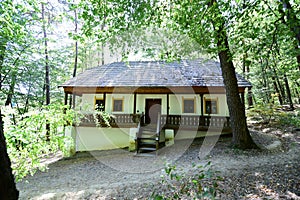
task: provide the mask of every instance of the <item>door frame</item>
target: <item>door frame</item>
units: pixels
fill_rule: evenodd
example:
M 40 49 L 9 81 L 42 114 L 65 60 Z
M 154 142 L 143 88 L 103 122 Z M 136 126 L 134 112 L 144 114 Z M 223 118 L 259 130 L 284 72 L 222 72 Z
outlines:
M 150 120 L 149 111 L 152 106 L 157 104 L 160 105 L 160 109 L 161 110 L 157 111 L 161 113 L 162 109 L 162 98 L 146 98 L 145 101 L 145 123 L 147 124 L 151 123 Z M 154 122 L 156 122 L 155 120 Z M 151 102 L 153 103 L 150 103 Z

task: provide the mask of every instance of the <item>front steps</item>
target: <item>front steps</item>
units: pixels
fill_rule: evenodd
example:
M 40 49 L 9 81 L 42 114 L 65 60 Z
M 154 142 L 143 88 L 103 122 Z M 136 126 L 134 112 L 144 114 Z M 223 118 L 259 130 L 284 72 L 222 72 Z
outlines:
M 157 155 L 157 151 L 159 147 L 159 132 L 157 135 L 156 126 L 149 124 L 149 125 L 142 127 L 140 127 L 140 129 L 137 135 L 136 142 L 136 155 L 141 155 L 145 156 L 153 155 Z

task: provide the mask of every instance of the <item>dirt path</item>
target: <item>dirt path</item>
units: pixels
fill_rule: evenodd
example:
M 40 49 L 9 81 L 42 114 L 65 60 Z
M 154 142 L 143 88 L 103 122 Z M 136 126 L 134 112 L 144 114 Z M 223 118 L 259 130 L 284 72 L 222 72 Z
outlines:
M 174 142 L 177 145 L 163 149 L 157 157 L 136 157 L 134 154 L 122 149 L 118 150 L 103 151 L 87 153 L 79 153 L 73 158 L 61 160 L 50 165 L 48 172 L 39 172 L 17 184 L 17 186 L 20 191 L 20 199 L 135 199 L 145 199 L 151 195 L 153 189 L 159 190 L 160 175 L 163 174 L 165 163 L 176 163 L 177 167 L 189 171 L 192 167 L 192 163 L 202 164 L 203 165 L 211 161 L 213 170 L 218 170 L 225 179 L 219 186 L 225 191 L 218 196 L 222 199 L 300 199 L 300 135 L 277 133 L 262 134 L 253 132 L 255 140 L 262 146 L 274 149 L 273 150 L 257 151 L 259 150 L 244 151 L 228 148 L 230 141 L 228 137 L 220 138 L 216 145 L 200 139 L 193 141 L 183 140 Z M 205 149 L 210 149 L 210 145 L 214 148 L 206 155 L 199 154 L 200 148 Z

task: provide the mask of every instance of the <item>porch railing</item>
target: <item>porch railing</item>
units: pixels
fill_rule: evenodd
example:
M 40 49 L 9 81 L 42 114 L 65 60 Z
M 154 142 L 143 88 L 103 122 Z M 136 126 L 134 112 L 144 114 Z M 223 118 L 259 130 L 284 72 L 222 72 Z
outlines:
M 212 127 L 212 128 L 216 127 L 220 127 L 224 129 L 230 129 L 230 117 L 214 116 L 185 115 L 162 115 L 161 118 L 162 118 L 161 122 L 163 127 L 168 128 L 177 128 L 181 127 L 186 128 L 193 128 L 197 127 L 200 129 L 207 129 L 208 127 Z
M 161 115 L 160 119 L 160 123 L 162 128 L 169 128 L 178 129 L 179 127 L 188 129 L 198 127 L 201 131 L 201 129 L 205 130 L 209 127 L 213 128 L 216 127 L 230 130 L 230 118 L 221 116 L 210 116 L 188 115 Z M 142 114 L 113 114 L 110 120 L 111 127 L 137 127 L 140 120 L 144 120 L 141 118 Z M 85 114 L 81 121 L 80 125 L 85 126 L 95 126 L 95 122 L 93 114 Z M 102 126 L 106 126 L 105 125 L 104 121 L 99 117 L 98 120 Z
M 138 122 L 139 123 L 141 116 L 142 115 L 136 114 L 119 114 L 115 115 L 112 115 L 109 120 L 110 125 L 113 127 L 132 127 L 137 126 Z M 80 125 L 83 126 L 96 126 L 94 114 L 84 114 L 82 118 L 81 119 Z M 99 114 L 98 116 L 97 114 L 97 120 L 100 124 L 103 127 L 107 126 L 104 121 Z

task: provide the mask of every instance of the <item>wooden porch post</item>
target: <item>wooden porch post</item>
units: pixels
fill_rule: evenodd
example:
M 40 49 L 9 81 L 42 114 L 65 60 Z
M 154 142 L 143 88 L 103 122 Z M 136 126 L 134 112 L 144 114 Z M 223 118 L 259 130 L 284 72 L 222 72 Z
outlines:
M 253 107 L 253 99 L 251 87 L 248 87 L 248 97 L 247 95 L 248 102 L 248 106 L 249 108 Z
M 104 91 L 103 96 L 104 106 L 103 104 L 104 108 L 104 112 L 106 108 L 105 104 L 106 106 L 106 93 Z
M 204 95 L 202 94 L 200 94 L 201 108 L 201 116 L 204 116 L 203 105 L 204 105 L 203 98 Z
M 135 91 L 134 96 L 134 101 L 133 114 L 136 114 L 136 101 L 137 95 Z
M 75 108 L 75 103 L 76 97 L 74 93 L 72 96 L 72 106 L 74 110 Z
M 169 116 L 169 108 L 170 110 L 169 103 L 169 94 L 167 94 L 167 116 Z
M 68 93 L 65 93 L 64 104 L 65 105 L 69 104 L 68 103 Z
M 245 109 L 245 96 L 243 91 L 241 94 L 240 92 L 241 100 L 241 101 Z
M 67 106 L 68 104 L 68 93 L 65 92 L 64 105 Z M 64 108 L 63 111 L 64 114 L 66 114 L 66 108 Z

